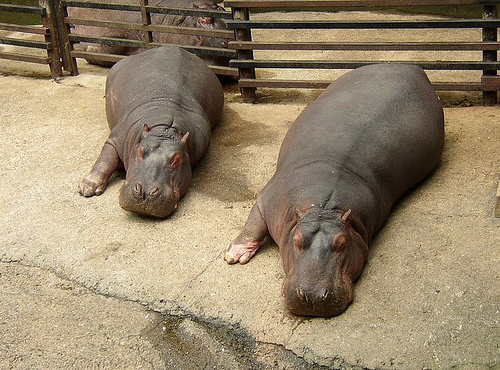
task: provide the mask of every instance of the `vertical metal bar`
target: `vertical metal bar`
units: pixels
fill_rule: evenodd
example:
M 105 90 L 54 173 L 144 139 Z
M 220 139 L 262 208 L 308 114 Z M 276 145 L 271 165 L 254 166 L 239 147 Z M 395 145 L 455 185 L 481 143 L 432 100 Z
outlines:
M 70 72 L 74 76 L 79 74 L 76 58 L 71 56 L 71 52 L 74 50 L 73 45 L 69 40 L 68 35 L 71 33 L 70 26 L 64 22 L 64 18 L 68 16 L 67 8 L 61 0 L 53 0 L 54 4 L 56 25 L 58 32 L 59 43 L 63 66 L 65 70 Z
M 482 34 L 483 38 L 483 42 L 492 41 L 497 41 L 497 27 L 491 27 L 489 28 L 483 28 Z M 497 99 L 498 91 L 483 91 L 483 105 L 493 105 L 497 103 Z M 496 5 L 483 5 L 483 19 L 496 18 L 497 16 L 497 10 Z M 497 61 L 497 50 L 483 50 L 483 61 Z M 483 76 L 497 76 L 497 71 L 483 71 Z
M 243 97 L 243 101 L 247 103 L 254 103 L 256 99 L 255 93 L 257 88 L 251 87 L 240 87 L 240 90 Z M 234 20 L 249 20 L 249 12 L 248 8 L 232 8 L 232 15 Z M 251 29 L 235 29 L 235 41 L 251 41 Z M 246 78 L 255 79 L 255 68 L 238 68 L 239 74 L 239 78 Z M 253 50 L 237 50 L 238 59 L 253 60 Z
M 63 76 L 62 69 L 62 65 L 60 55 L 60 51 L 58 39 L 57 34 L 57 28 L 55 24 L 54 15 L 54 9 L 52 0 L 39 0 L 39 5 L 41 9 L 41 14 L 42 22 L 43 26 L 49 29 L 49 34 L 45 36 L 45 41 L 50 44 L 49 50 L 48 48 L 47 53 L 49 60 L 49 64 L 51 72 L 51 77 L 54 79 Z
M 147 12 L 146 7 L 148 4 L 148 0 L 140 0 L 140 6 L 141 10 L 142 22 L 143 26 L 147 27 L 147 26 L 151 25 L 151 15 Z M 150 45 L 153 41 L 152 36 L 152 32 L 144 29 L 142 31 L 143 42 L 144 41 L 146 45 L 146 49 L 150 49 Z

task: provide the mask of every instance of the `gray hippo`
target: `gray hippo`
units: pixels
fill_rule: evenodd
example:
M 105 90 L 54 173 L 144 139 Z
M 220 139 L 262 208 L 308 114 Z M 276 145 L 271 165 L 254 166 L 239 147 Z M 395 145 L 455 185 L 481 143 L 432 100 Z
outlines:
M 106 115 L 111 132 L 90 173 L 80 184 L 80 193 L 85 196 L 99 195 L 105 190 L 112 174 L 123 166 L 126 171 L 126 179 L 120 193 L 120 206 L 126 210 L 151 217 L 166 217 L 177 208 L 180 197 L 186 193 L 191 181 L 191 168 L 201 159 L 209 144 L 212 129 L 219 121 L 224 102 L 222 87 L 217 77 L 200 58 L 174 45 L 155 48 L 133 56 L 126 57 L 111 68 L 106 83 Z
M 439 161 L 443 148 L 444 126 L 442 106 L 422 69 L 416 66 L 400 64 L 376 64 L 359 68 L 344 75 L 330 85 L 320 97 L 305 109 L 291 126 L 281 146 L 275 174 L 261 191 L 242 231 L 228 247 L 224 259 L 229 263 L 247 263 L 257 251 L 266 236 L 270 235 L 279 247 L 286 276 L 282 290 L 287 309 L 297 315 L 329 317 L 342 313 L 353 299 L 353 283 L 360 275 L 374 235 L 387 218 L 395 201 L 409 189 L 426 177 Z
M 219 30 L 226 30 L 227 26 L 223 19 L 205 16 L 201 17 L 164 14 L 152 14 L 152 24 L 158 25 Z M 221 48 L 227 48 L 227 39 L 219 37 L 214 37 L 173 33 L 153 32 L 153 42 L 168 44 L 188 45 Z M 136 12 L 86 8 L 69 8 L 70 17 L 89 19 L 142 24 L 141 14 Z M 130 28 L 126 29 L 90 26 L 74 24 L 73 32 L 80 35 L 137 40 L 142 40 L 141 32 Z M 214 0 L 150 0 L 150 5 L 167 7 L 224 11 Z M 114 45 L 115 46 L 81 42 L 84 51 L 90 52 L 123 55 L 133 55 L 143 51 L 145 49 Z M 229 66 L 229 58 L 223 57 L 201 56 L 208 64 Z M 114 62 L 101 61 L 96 59 L 88 58 L 89 63 L 108 67 L 112 66 Z M 115 0 L 114 3 L 138 5 L 138 1 L 130 0 Z

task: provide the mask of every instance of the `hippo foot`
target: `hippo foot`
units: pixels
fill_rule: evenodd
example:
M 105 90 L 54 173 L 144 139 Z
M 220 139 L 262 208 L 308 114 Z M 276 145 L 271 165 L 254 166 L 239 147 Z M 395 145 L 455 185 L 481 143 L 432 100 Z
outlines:
M 229 244 L 226 250 L 224 257 L 225 261 L 230 264 L 234 264 L 238 262 L 241 264 L 247 263 L 255 254 L 260 247 L 260 243 L 256 242 L 250 242 L 246 244 Z
M 79 189 L 80 194 L 86 197 L 90 197 L 96 195 L 101 195 L 107 187 L 107 182 L 103 181 L 89 174 L 80 184 Z

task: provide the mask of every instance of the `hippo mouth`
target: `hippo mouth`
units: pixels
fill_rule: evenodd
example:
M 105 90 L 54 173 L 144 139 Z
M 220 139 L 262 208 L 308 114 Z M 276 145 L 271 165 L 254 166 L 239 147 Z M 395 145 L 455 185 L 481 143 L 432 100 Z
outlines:
M 302 284 L 297 282 L 291 284 L 292 279 L 288 278 L 284 281 L 283 288 L 283 295 L 285 299 L 286 308 L 295 315 L 304 316 L 329 317 L 339 315 L 344 312 L 352 301 L 353 297 L 353 284 L 350 278 L 345 276 L 339 281 L 327 283 L 319 282 L 316 284 L 309 282 Z
M 146 192 L 140 184 L 136 184 L 132 187 L 127 180 L 121 190 L 119 200 L 120 206 L 125 210 L 144 216 L 159 218 L 165 218 L 175 211 L 178 207 L 180 196 L 180 191 L 163 191 L 157 186 Z

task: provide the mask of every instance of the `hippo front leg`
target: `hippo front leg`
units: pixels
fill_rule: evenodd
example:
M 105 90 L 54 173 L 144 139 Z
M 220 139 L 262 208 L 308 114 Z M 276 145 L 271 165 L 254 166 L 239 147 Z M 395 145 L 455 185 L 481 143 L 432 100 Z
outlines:
M 230 265 L 236 263 L 245 264 L 253 257 L 261 245 L 268 232 L 265 220 L 263 218 L 258 205 L 256 201 L 250 213 L 243 230 L 233 242 L 228 245 L 224 258 Z
M 108 139 L 104 145 L 102 150 L 92 169 L 85 179 L 80 183 L 79 190 L 82 195 L 88 197 L 95 195 L 101 195 L 107 187 L 109 180 L 113 173 L 121 167 L 122 163 L 115 147 Z

